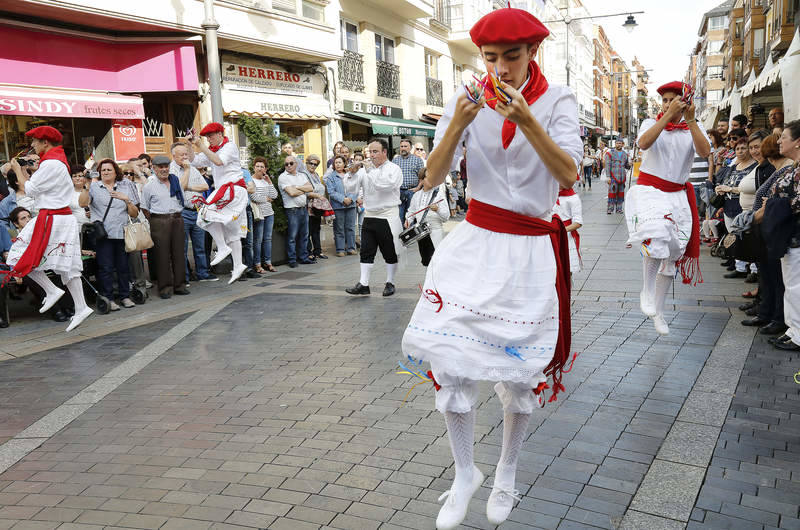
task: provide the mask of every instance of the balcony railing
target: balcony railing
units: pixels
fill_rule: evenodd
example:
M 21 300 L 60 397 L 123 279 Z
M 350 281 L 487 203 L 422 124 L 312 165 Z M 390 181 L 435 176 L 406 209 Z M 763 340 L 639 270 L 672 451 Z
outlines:
M 361 54 L 347 50 L 343 50 L 343 56 L 338 62 L 339 82 L 342 89 L 360 92 L 364 92 L 363 57 Z
M 450 0 L 434 0 L 434 13 L 433 20 L 446 27 L 450 29 L 451 25 Z
M 377 88 L 378 96 L 396 99 L 400 99 L 399 82 L 399 66 L 383 61 L 377 61 Z
M 442 81 L 431 77 L 426 77 L 426 103 L 429 105 L 441 107 L 443 106 L 443 100 Z

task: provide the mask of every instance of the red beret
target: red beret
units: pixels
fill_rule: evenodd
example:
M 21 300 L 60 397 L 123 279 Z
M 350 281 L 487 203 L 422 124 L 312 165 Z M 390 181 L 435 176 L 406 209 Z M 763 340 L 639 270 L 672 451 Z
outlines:
M 673 81 L 658 87 L 657 91 L 661 96 L 666 92 L 672 92 L 680 96 L 683 92 L 685 86 L 685 92 L 689 94 L 692 90 L 691 85 L 678 81 Z
M 200 135 L 203 136 L 208 135 L 214 133 L 224 133 L 224 129 L 223 125 L 217 122 L 211 122 L 204 127 L 200 132 Z
M 471 39 L 479 48 L 485 44 L 506 43 L 539 43 L 549 35 L 549 31 L 535 16 L 524 10 L 513 8 L 502 8 L 493 11 L 482 17 L 470 30 Z
M 25 133 L 25 136 L 48 141 L 54 144 L 58 144 L 62 142 L 63 136 L 58 130 L 50 126 L 39 126 Z

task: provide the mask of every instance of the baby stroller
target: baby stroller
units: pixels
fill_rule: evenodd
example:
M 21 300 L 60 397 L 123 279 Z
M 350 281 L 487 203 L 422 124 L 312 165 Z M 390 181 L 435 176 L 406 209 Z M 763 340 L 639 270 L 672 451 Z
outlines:
M 100 294 L 91 281 L 87 278 L 86 274 L 82 274 L 81 277 L 84 283 L 89 289 L 90 292 L 87 297 L 87 303 L 93 303 L 89 300 L 94 300 L 94 304 L 96 309 L 99 314 L 107 314 L 110 310 L 110 300 L 106 297 Z M 146 290 L 142 287 L 137 286 L 133 286 L 130 291 L 130 299 L 139 306 L 145 303 L 147 296 Z M 97 270 L 96 261 L 94 256 L 81 256 L 84 263 L 84 273 L 88 270 L 92 274 Z

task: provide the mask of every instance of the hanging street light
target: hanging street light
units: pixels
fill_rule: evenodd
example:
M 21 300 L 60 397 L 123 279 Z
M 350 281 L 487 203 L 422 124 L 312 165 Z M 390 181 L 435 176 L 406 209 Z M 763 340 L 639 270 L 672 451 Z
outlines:
M 634 32 L 633 31 L 638 25 L 633 15 L 629 14 L 627 17 L 626 21 L 624 22 L 622 26 L 630 33 Z

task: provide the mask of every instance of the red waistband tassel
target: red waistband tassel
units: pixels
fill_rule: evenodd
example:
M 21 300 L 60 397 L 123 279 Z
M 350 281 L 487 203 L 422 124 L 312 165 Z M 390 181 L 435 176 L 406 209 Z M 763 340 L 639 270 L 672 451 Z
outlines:
M 475 226 L 494 232 L 526 236 L 549 236 L 552 244 L 557 266 L 556 279 L 556 288 L 559 305 L 559 330 L 553 358 L 544 371 L 545 376 L 549 376 L 553 379 L 551 402 L 556 401 L 558 392 L 563 391 L 564 387 L 561 383 L 563 369 L 568 361 L 571 339 L 570 288 L 569 250 L 567 240 L 567 233 L 561 219 L 555 214 L 550 222 L 537 218 L 526 216 L 472 199 L 465 221 Z

